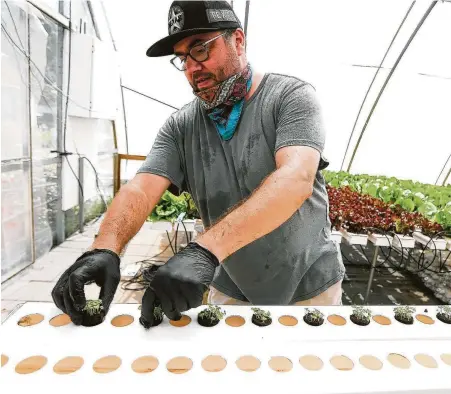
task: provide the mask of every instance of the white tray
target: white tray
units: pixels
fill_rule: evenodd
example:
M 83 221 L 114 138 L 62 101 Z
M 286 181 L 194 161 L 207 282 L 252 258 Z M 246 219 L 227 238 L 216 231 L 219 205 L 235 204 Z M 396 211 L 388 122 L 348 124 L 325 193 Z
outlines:
M 161 325 L 146 331 L 138 322 L 140 312 L 137 305 L 113 305 L 104 323 L 95 327 L 77 327 L 72 324 L 57 328 L 48 324 L 50 318 L 61 313 L 51 303 L 27 303 L 14 312 L 0 328 L 2 343 L 1 353 L 9 356 L 9 361 L 0 371 L 1 387 L 10 390 L 4 392 L 25 392 L 44 384 L 46 392 L 76 392 L 80 390 L 90 393 L 114 387 L 129 392 L 160 388 L 169 393 L 181 389 L 185 392 L 199 392 L 200 387 L 215 393 L 230 393 L 232 386 L 240 392 L 273 393 L 281 389 L 286 393 L 451 393 L 451 367 L 443 362 L 440 355 L 451 352 L 450 326 L 437 321 L 434 325 L 424 327 L 417 321 L 410 327 L 393 324 L 379 327 L 372 321 L 368 327 L 357 327 L 351 322 L 339 327 L 326 323 L 321 327 L 308 327 L 302 320 L 304 307 L 260 307 L 272 311 L 273 323 L 266 327 L 257 327 L 250 322 L 252 311 L 248 306 L 224 307 L 228 316 L 238 314 L 246 318 L 246 324 L 240 327 L 230 327 L 222 320 L 217 327 L 207 328 L 197 325 L 196 315 L 204 306 L 185 313 L 193 319 L 187 327 L 172 327 L 166 317 Z M 40 371 L 27 375 L 18 374 L 13 370 L 19 361 L 34 355 L 47 356 L 47 364 Z M 58 375 L 52 371 L 57 361 L 68 356 L 81 356 L 85 363 L 80 370 L 68 375 Z M 100 358 L 109 355 L 119 356 L 122 361 L 120 368 L 108 374 L 98 374 L 92 370 L 93 363 Z M 146 355 L 157 357 L 159 364 L 157 369 L 147 374 L 137 374 L 130 368 L 133 360 Z M 193 361 L 193 369 L 183 374 L 172 374 L 166 368 L 166 364 L 172 357 L 187 356 Z M 200 364 L 205 357 L 218 354 L 228 361 L 223 372 L 207 373 Z M 234 361 L 245 355 L 252 355 L 261 361 L 261 367 L 256 372 L 245 372 L 238 369 Z M 274 372 L 267 363 L 272 356 L 288 357 L 294 365 L 290 372 Z M 309 354 L 315 355 L 323 361 L 323 368 L 318 371 L 308 371 L 299 364 L 299 357 Z M 328 361 L 335 355 L 343 355 L 353 360 L 354 368 L 349 371 L 336 370 Z M 409 369 L 397 369 L 386 360 L 389 353 L 400 353 L 412 363 Z M 17 320 L 31 313 L 41 313 L 46 318 L 40 324 L 28 327 L 17 326 Z M 383 369 L 376 371 L 367 369 L 360 364 L 359 358 L 364 355 L 373 355 L 383 362 Z M 112 317 L 126 313 L 135 317 L 135 321 L 127 327 L 118 328 L 110 324 Z M 437 368 L 427 368 L 419 364 L 414 357 L 422 352 L 436 359 Z M 284 314 L 296 316 L 299 321 L 297 326 L 287 327 L 278 323 L 277 318 Z M 347 315 L 348 307 L 320 307 L 322 311 Z M 431 316 L 436 307 L 428 307 Z
M 393 237 L 387 235 L 387 236 L 380 234 L 372 233 L 368 236 L 368 240 L 377 246 L 384 246 L 388 247 L 392 245 Z
M 431 238 L 419 232 L 414 232 L 413 235 L 414 239 L 418 242 L 425 246 L 427 245 L 429 249 L 444 250 L 448 249 L 447 248 L 447 243 L 446 239 L 432 239 L 431 241 Z
M 339 243 L 341 243 L 342 239 L 342 235 L 341 232 L 334 230 L 332 230 L 331 235 L 331 239 L 336 242 Z
M 343 237 L 349 244 L 354 245 L 363 245 L 363 246 L 367 245 L 368 237 L 367 235 L 363 234 L 359 234 L 351 233 L 345 230 L 346 229 L 341 229 L 340 231 L 343 236 Z
M 393 245 L 401 248 L 407 248 L 411 249 L 415 247 L 415 240 L 413 237 L 401 235 L 402 234 L 396 234 L 398 235 L 393 237 Z

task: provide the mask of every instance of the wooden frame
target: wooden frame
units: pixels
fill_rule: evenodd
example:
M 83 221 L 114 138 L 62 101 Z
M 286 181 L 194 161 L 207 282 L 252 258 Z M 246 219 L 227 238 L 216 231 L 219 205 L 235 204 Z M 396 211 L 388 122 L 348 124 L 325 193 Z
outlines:
M 124 160 L 131 160 L 144 161 L 147 157 L 142 155 L 137 155 L 123 154 L 117 153 L 119 154 L 115 155 L 114 162 L 114 172 L 113 170 L 114 178 L 114 195 L 116 195 L 120 188 L 121 182 L 121 161 Z

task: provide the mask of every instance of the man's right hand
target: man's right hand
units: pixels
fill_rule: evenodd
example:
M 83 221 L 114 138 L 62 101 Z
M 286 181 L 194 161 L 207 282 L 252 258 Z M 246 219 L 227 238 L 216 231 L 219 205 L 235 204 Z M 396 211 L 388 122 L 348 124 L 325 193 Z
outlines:
M 77 259 L 75 263 L 64 272 L 53 289 L 51 294 L 56 306 L 69 316 L 74 324 L 80 325 L 82 321 L 82 311 L 86 304 L 86 300 L 84 292 L 84 285 L 95 282 L 101 289 L 99 297 L 102 301 L 103 308 L 106 315 L 113 300 L 116 291 L 120 281 L 120 257 L 112 251 L 105 249 L 95 249 L 85 253 Z

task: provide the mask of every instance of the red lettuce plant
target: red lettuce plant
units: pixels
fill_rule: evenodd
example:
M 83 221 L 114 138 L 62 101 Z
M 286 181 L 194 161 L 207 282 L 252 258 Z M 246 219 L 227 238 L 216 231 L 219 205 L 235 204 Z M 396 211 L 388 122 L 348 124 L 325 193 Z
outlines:
M 348 186 L 337 188 L 327 185 L 330 205 L 329 214 L 332 225 L 332 228 L 339 230 L 341 228 L 353 233 L 367 233 L 370 228 L 374 228 L 386 231 L 393 231 L 398 234 L 411 235 L 414 230 L 422 231 L 425 235 L 432 236 L 443 230 L 439 224 L 431 222 L 419 213 L 412 213 L 408 212 L 399 206 L 392 208 L 386 203 L 381 200 L 368 195 L 363 195 L 354 191 Z

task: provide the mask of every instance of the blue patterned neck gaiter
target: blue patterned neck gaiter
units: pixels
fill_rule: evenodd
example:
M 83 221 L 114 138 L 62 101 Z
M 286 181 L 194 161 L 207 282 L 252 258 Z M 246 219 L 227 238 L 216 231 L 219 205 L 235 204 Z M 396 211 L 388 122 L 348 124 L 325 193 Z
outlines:
M 206 109 L 208 115 L 213 122 L 218 132 L 223 140 L 228 140 L 232 138 L 238 124 L 245 101 L 244 98 L 251 88 L 252 82 L 252 71 L 249 63 L 244 70 L 213 87 L 204 91 L 193 93 L 200 98 L 203 109 Z

